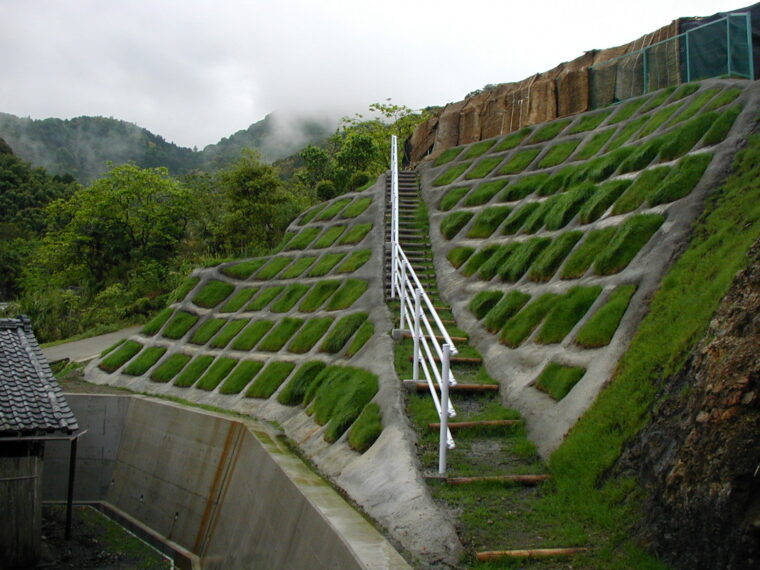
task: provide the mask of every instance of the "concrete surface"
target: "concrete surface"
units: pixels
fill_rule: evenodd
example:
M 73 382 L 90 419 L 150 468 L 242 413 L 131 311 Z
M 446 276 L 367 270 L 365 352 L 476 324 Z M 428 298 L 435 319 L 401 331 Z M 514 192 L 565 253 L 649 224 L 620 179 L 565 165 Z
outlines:
M 42 349 L 43 353 L 50 363 L 68 358 L 72 361 L 79 362 L 86 361 L 99 356 L 102 351 L 108 348 L 120 340 L 131 336 L 139 332 L 142 326 L 134 326 L 117 331 L 81 340 L 61 344 Z

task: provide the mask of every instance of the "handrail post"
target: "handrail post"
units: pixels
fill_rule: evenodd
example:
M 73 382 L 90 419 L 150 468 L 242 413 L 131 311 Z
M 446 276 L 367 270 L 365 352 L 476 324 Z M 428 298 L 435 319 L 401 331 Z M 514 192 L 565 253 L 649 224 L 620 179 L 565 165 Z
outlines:
M 401 267 L 400 292 L 399 290 L 400 302 L 400 320 L 399 329 L 404 330 L 406 322 L 405 316 L 406 314 L 406 290 L 407 292 L 406 284 L 407 280 L 406 273 L 406 265 L 402 263 Z M 397 252 L 399 246 L 397 244 L 395 252 Z
M 421 296 L 422 292 L 419 288 L 414 291 L 414 316 L 413 339 L 413 379 L 416 383 L 419 379 L 420 342 L 421 330 L 420 324 L 421 316 Z
M 398 175 L 397 152 L 397 138 L 394 134 L 391 138 L 391 237 L 391 249 L 393 253 L 391 261 L 391 298 L 396 298 L 396 277 L 398 270 L 398 257 L 396 253 L 396 248 L 399 244 L 398 235 L 398 219 L 399 215 L 398 208 Z
M 440 421 L 439 444 L 439 466 L 438 471 L 440 475 L 445 475 L 447 464 L 448 434 L 448 416 L 449 400 L 450 346 L 447 344 L 443 344 L 442 349 L 443 356 L 441 364 L 442 368 L 441 396 L 440 405 Z

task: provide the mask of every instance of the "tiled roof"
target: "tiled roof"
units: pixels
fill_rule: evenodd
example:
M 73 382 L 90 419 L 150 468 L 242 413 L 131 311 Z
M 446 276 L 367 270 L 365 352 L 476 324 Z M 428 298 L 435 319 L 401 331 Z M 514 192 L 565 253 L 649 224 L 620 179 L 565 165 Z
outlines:
M 0 319 L 0 435 L 31 435 L 58 432 L 70 433 L 78 429 L 77 421 L 64 397 L 60 386 L 55 379 L 34 335 L 28 317 Z

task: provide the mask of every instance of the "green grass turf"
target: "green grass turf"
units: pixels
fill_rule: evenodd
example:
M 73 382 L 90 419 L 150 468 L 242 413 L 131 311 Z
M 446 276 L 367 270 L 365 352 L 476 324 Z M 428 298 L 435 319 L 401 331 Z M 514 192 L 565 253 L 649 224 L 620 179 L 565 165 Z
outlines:
M 324 339 L 319 348 L 320 351 L 332 354 L 336 354 L 341 351 L 349 339 L 368 318 L 368 314 L 361 312 L 351 314 L 343 317 L 339 320 L 328 335 Z
M 328 227 L 325 231 L 314 243 L 311 247 L 315 249 L 323 249 L 332 246 L 339 237 L 344 233 L 347 228 L 344 224 Z
M 199 277 L 188 277 L 173 291 L 169 298 L 169 302 L 177 302 L 182 301 L 193 288 L 199 283 L 200 279 Z
M 322 317 L 308 320 L 295 336 L 288 346 L 287 350 L 292 353 L 299 354 L 305 353 L 312 349 L 317 342 L 323 337 L 334 321 L 334 317 Z
M 294 258 L 290 257 L 274 257 L 254 275 L 254 278 L 258 280 L 268 280 L 273 278 L 292 262 Z
M 690 193 L 701 179 L 712 158 L 712 153 L 700 153 L 687 156 L 682 158 L 666 179 L 662 183 L 648 198 L 649 204 L 653 206 L 674 201 L 683 197 Z
M 497 245 L 491 245 L 483 248 L 472 254 L 461 269 L 462 274 L 469 277 L 479 270 L 480 266 L 494 254 L 498 250 L 499 246 Z
M 216 280 L 209 280 L 195 295 L 192 300 L 193 303 L 204 308 L 210 308 L 214 307 L 229 296 L 234 291 L 235 287 L 228 283 Z
M 647 170 L 639 174 L 635 180 L 614 204 L 611 214 L 617 215 L 635 210 L 640 207 L 670 174 L 671 168 L 666 166 Z
M 736 105 L 720 113 L 703 138 L 702 141 L 705 146 L 709 146 L 717 144 L 721 142 L 725 139 L 739 114 L 741 113 L 741 105 Z
M 630 300 L 636 290 L 636 284 L 619 285 L 607 298 L 604 303 L 584 324 L 578 332 L 575 338 L 575 343 L 585 348 L 594 348 L 608 345 L 617 329 L 622 318 L 629 305 Z
M 313 312 L 319 309 L 328 298 L 338 289 L 342 282 L 339 280 L 322 280 L 313 286 L 301 303 L 298 310 L 304 312 Z
M 619 179 L 606 182 L 599 186 L 595 194 L 588 199 L 579 211 L 579 220 L 581 224 L 588 224 L 600 218 L 609 208 L 631 185 L 634 181 L 627 179 Z
M 607 124 L 616 124 L 626 120 L 633 116 L 646 101 L 647 103 L 647 98 L 643 97 L 626 103 L 621 103 L 616 113 L 611 118 Z
M 212 391 L 218 386 L 221 381 L 225 379 L 230 372 L 237 364 L 238 360 L 228 357 L 220 356 L 212 363 L 198 381 L 195 388 L 207 391 Z
M 322 203 L 316 205 L 305 212 L 301 217 L 299 221 L 299 225 L 304 225 L 308 223 L 321 211 L 327 206 L 327 203 Z
M 194 332 L 188 341 L 193 344 L 202 345 L 209 341 L 227 322 L 227 320 L 222 318 L 209 318 L 204 321 Z
M 616 128 L 611 128 L 594 134 L 590 140 L 583 146 L 577 154 L 575 158 L 582 160 L 586 160 L 591 158 L 596 155 L 599 151 L 607 142 L 617 130 Z
M 683 124 L 678 130 L 671 131 L 669 140 L 664 143 L 660 151 L 659 161 L 663 162 L 673 160 L 682 156 L 689 152 L 709 130 L 712 125 L 720 115 L 716 112 L 710 112 L 696 117 Z
M 611 109 L 595 113 L 584 113 L 581 117 L 574 125 L 569 128 L 567 134 L 574 134 L 594 130 L 612 113 Z
M 133 376 L 138 376 L 142 375 L 150 369 L 165 353 L 167 349 L 166 347 L 150 346 L 141 351 L 137 356 L 130 360 L 129 364 L 124 368 L 123 373 Z
M 544 226 L 549 230 L 557 230 L 563 228 L 574 218 L 581 208 L 596 192 L 596 188 L 592 182 L 578 185 L 563 193 L 556 195 L 549 199 L 553 202 L 551 208 L 547 210 L 544 220 Z
M 282 349 L 285 345 L 304 323 L 304 319 L 287 317 L 278 322 L 277 324 L 260 343 L 257 348 L 257 351 L 276 352 Z
M 685 121 L 697 115 L 707 102 L 713 98 L 720 90 L 720 88 L 712 88 L 710 89 L 705 89 L 693 98 L 680 114 L 677 115 L 671 122 L 669 126 Z
M 356 198 L 348 207 L 347 207 L 341 212 L 340 217 L 344 219 L 355 218 L 361 214 L 370 206 L 372 202 L 372 198 L 368 197 Z
M 597 257 L 614 237 L 618 228 L 614 226 L 588 232 L 585 238 L 571 254 L 563 265 L 560 271 L 560 277 L 563 279 L 576 279 L 582 277 Z
M 513 149 L 521 143 L 532 131 L 532 127 L 526 127 L 508 135 L 492 149 L 492 152 L 500 152 Z
M 547 393 L 554 399 L 558 401 L 564 398 L 583 376 L 586 370 L 581 367 L 572 367 L 559 364 L 551 361 L 543 370 L 536 381 L 536 388 Z
M 635 151 L 635 147 L 623 147 L 607 153 L 585 163 L 582 167 L 578 169 L 573 177 L 569 177 L 566 185 L 569 186 L 580 183 L 585 181 L 600 182 L 610 177 L 618 168 L 620 164 L 624 161 Z
M 512 210 L 510 206 L 495 206 L 485 208 L 476 216 L 467 234 L 467 238 L 486 238 L 490 237 L 499 225 L 505 220 Z
M 241 360 L 229 374 L 219 390 L 220 393 L 225 395 L 238 394 L 246 387 L 256 374 L 260 371 L 263 366 L 262 362 L 250 360 Z
M 329 273 L 346 255 L 346 253 L 324 253 L 319 259 L 311 268 L 305 277 L 320 277 Z
M 462 156 L 462 159 L 471 159 L 480 157 L 484 154 L 493 146 L 496 141 L 495 139 L 490 139 L 488 140 L 481 141 L 470 146 Z
M 162 336 L 172 339 L 180 339 L 198 320 L 200 316 L 184 311 L 177 311 L 163 330 Z
M 174 386 L 181 387 L 191 387 L 195 382 L 206 370 L 214 359 L 214 357 L 210 355 L 198 355 L 189 364 L 185 366 L 177 377 L 174 383 Z
M 451 239 L 456 236 L 459 232 L 470 220 L 473 216 L 473 212 L 467 211 L 456 211 L 448 214 L 444 217 L 440 224 L 440 230 L 443 236 L 447 239 Z
M 137 354 L 141 349 L 143 345 L 135 341 L 128 340 L 112 351 L 99 363 L 98 367 L 103 370 L 109 373 L 112 373 Z
M 640 145 L 621 163 L 617 173 L 622 174 L 638 171 L 645 168 L 654 161 L 658 154 L 660 149 L 667 140 L 667 135 L 658 137 Z
M 270 311 L 277 313 L 282 313 L 289 312 L 301 299 L 311 287 L 309 284 L 297 283 L 293 283 L 285 288 L 282 294 L 274 301 L 270 307 Z
M 226 313 L 235 312 L 242 308 L 259 290 L 259 287 L 249 287 L 238 290 L 219 310 L 222 313 Z
M 462 206 L 468 207 L 481 205 L 490 201 L 506 184 L 508 180 L 492 180 L 479 185 L 471 192 L 467 196 L 462 203 Z
M 268 260 L 266 257 L 262 258 L 253 259 L 227 266 L 220 269 L 221 273 L 227 276 L 238 279 L 246 279 L 263 266 Z
M 328 442 L 334 442 L 345 432 L 358 417 L 365 406 L 370 402 L 377 392 L 378 388 L 378 380 L 377 376 L 365 370 L 349 367 L 329 366 L 320 372 L 321 380 L 313 400 L 311 407 L 314 419 L 318 424 L 326 426 L 324 438 Z
M 469 162 L 462 163 L 452 166 L 434 180 L 432 184 L 434 186 L 442 186 L 450 184 L 465 172 L 469 167 L 471 163 Z
M 500 202 L 508 202 L 520 200 L 537 191 L 546 181 L 549 177 L 549 173 L 537 173 L 539 174 L 528 175 L 513 183 L 502 192 L 497 199 Z
M 594 272 L 598 275 L 608 275 L 616 273 L 622 270 L 626 267 L 662 224 L 665 220 L 664 216 L 657 214 L 639 214 L 628 218 L 620 226 L 612 239 L 594 262 Z
M 327 221 L 332 219 L 352 200 L 349 198 L 342 198 L 332 202 L 316 217 L 315 221 Z
M 551 147 L 538 163 L 538 168 L 549 168 L 561 164 L 573 153 L 580 143 L 582 139 L 575 139 L 561 142 Z
M 142 335 L 150 336 L 155 335 L 173 314 L 173 309 L 170 307 L 166 307 L 154 316 L 149 322 L 145 324 L 141 331 Z
M 368 287 L 368 281 L 361 279 L 346 279 L 341 286 L 328 301 L 326 306 L 326 310 L 331 311 L 349 309 L 364 293 Z
M 151 380 L 156 382 L 165 383 L 171 381 L 187 364 L 191 360 L 191 356 L 183 353 L 175 353 L 171 355 L 152 371 L 150 375 Z
M 210 342 L 209 346 L 213 348 L 224 348 L 250 321 L 250 319 L 235 319 L 228 322 L 214 338 Z
M 528 270 L 532 264 L 539 255 L 551 242 L 551 238 L 531 238 L 518 244 L 518 245 L 505 262 L 499 269 L 498 274 L 502 281 L 515 282 L 519 280 Z
M 494 157 L 488 157 L 481 160 L 474 165 L 465 175 L 465 180 L 470 180 L 484 178 L 496 168 L 502 161 L 503 157 L 499 156 Z
M 500 334 L 500 341 L 510 347 L 515 348 L 524 342 L 541 322 L 553 307 L 559 299 L 558 295 L 551 293 L 546 293 L 531 301 L 505 323 Z
M 373 227 L 373 223 L 364 223 L 362 224 L 357 224 L 351 227 L 347 233 L 338 241 L 338 245 L 354 245 L 360 243 L 370 231 Z
M 350 358 L 357 354 L 370 339 L 374 336 L 375 328 L 373 322 L 370 320 L 366 320 L 359 328 L 349 343 L 345 353 L 345 358 Z
M 303 273 L 313 264 L 316 259 L 316 256 L 305 256 L 295 260 L 287 269 L 282 272 L 279 279 L 290 279 L 299 277 Z
M 740 88 L 728 88 L 721 91 L 721 93 L 709 102 L 702 110 L 702 112 L 707 112 L 715 110 L 732 102 L 744 91 Z
M 469 309 L 478 320 L 483 319 L 503 297 L 504 293 L 501 291 L 479 291 L 472 299 L 469 304 Z
M 231 346 L 232 350 L 250 351 L 271 328 L 274 323 L 269 320 L 254 320 L 248 324 L 234 340 Z
M 507 175 L 521 172 L 529 166 L 540 152 L 541 148 L 529 148 L 516 151 L 498 172 L 499 175 Z
M 363 249 L 352 252 L 336 270 L 336 273 L 342 274 L 354 272 L 363 266 L 371 257 L 371 249 Z
M 485 260 L 478 269 L 478 278 L 482 280 L 491 280 L 498 272 L 509 256 L 513 254 L 519 247 L 518 242 L 512 242 L 507 244 L 498 246 Z
M 638 133 L 636 138 L 639 139 L 647 136 L 653 133 L 677 111 L 682 107 L 676 103 L 675 105 L 671 105 L 660 110 L 653 114 Z
M 361 453 L 370 448 L 380 435 L 382 431 L 382 418 L 379 405 L 371 401 L 365 406 L 360 414 L 349 430 L 348 435 L 348 443 L 351 448 Z
M 616 134 L 608 144 L 605 151 L 608 153 L 621 147 L 628 142 L 639 129 L 649 120 L 649 116 L 643 116 L 635 119 L 623 126 L 619 128 Z
M 662 105 L 675 90 L 675 87 L 667 87 L 660 90 L 653 94 L 646 104 L 641 109 L 642 113 L 646 113 Z
M 262 310 L 271 303 L 273 299 L 277 297 L 282 292 L 285 287 L 284 285 L 276 285 L 262 288 L 258 295 L 249 303 L 245 310 L 248 311 L 257 311 Z
M 528 219 L 531 218 L 536 211 L 542 208 L 542 203 L 536 202 L 530 202 L 518 208 L 516 208 L 501 228 L 501 233 L 504 235 L 510 235 L 518 233 Z
M 463 147 L 459 146 L 457 147 L 449 148 L 442 152 L 434 161 L 433 166 L 437 167 L 452 161 L 461 153 Z
M 439 203 L 438 208 L 443 211 L 449 211 L 469 192 L 470 188 L 469 186 L 461 186 L 459 187 L 451 188 L 444 194 Z
M 547 315 L 541 328 L 536 335 L 536 342 L 542 344 L 552 344 L 561 342 L 588 311 L 602 291 L 601 286 L 591 287 L 574 287 L 557 299 L 552 308 Z
M 536 130 L 534 134 L 528 142 L 531 144 L 549 141 L 553 139 L 561 133 L 565 128 L 568 125 L 572 122 L 572 119 L 564 119 L 560 120 L 557 120 L 542 126 Z
M 286 379 L 296 366 L 293 362 L 275 361 L 269 363 L 259 374 L 246 392 L 246 397 L 264 399 L 269 398 Z
M 561 234 L 554 239 L 551 244 L 544 249 L 532 264 L 527 276 L 531 281 L 540 282 L 548 281 L 553 275 L 575 245 L 584 234 L 580 231 L 569 231 Z
M 304 229 L 286 245 L 284 249 L 289 251 L 296 250 L 302 250 L 308 247 L 321 231 L 322 227 L 310 227 Z
M 453 247 L 447 254 L 447 258 L 454 268 L 459 268 L 462 264 L 466 262 L 475 251 L 475 249 L 471 247 Z
M 280 392 L 277 397 L 277 401 L 284 405 L 294 406 L 302 403 L 306 392 L 322 370 L 326 369 L 326 364 L 320 361 L 311 361 L 302 364 L 294 374 L 289 379 L 285 386 Z

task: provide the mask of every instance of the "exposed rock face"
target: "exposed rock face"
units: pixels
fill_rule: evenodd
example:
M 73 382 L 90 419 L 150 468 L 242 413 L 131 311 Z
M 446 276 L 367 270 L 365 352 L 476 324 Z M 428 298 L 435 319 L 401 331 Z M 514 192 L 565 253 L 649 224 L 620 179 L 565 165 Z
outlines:
M 637 478 L 646 490 L 645 521 L 642 533 L 651 550 L 678 568 L 731 569 L 756 568 L 760 565 L 760 447 L 757 440 L 760 429 L 760 241 L 750 251 L 748 268 L 738 275 L 729 293 L 724 299 L 703 341 L 681 374 L 667 383 L 663 390 L 663 403 L 655 413 L 651 423 L 626 450 L 621 461 L 622 471 Z

